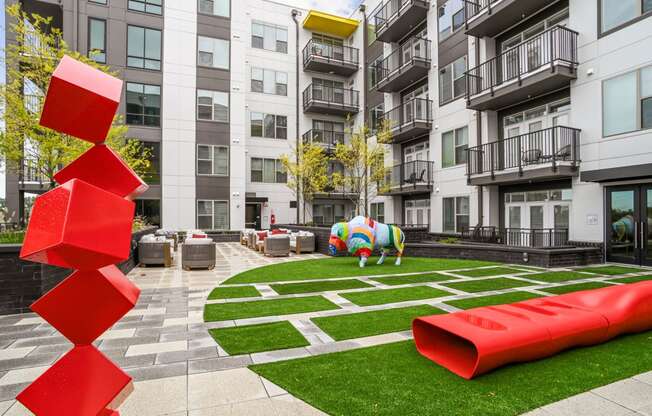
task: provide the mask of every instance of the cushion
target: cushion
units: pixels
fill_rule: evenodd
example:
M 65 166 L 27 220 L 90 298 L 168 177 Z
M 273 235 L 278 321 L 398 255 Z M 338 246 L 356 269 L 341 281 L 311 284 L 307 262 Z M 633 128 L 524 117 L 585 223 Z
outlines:
M 257 236 L 259 241 L 264 241 L 268 236 L 268 232 L 266 231 L 260 231 L 262 232 L 257 232 Z
M 186 239 L 184 244 L 191 245 L 208 245 L 213 243 L 213 240 L 209 238 L 205 237 L 203 238 L 190 238 Z
M 189 238 L 196 239 L 204 239 L 208 238 L 208 235 L 204 234 L 201 234 L 193 233 L 191 237 Z
M 271 234 L 274 235 L 284 234 L 288 234 L 287 230 L 279 229 L 276 229 L 272 230 Z

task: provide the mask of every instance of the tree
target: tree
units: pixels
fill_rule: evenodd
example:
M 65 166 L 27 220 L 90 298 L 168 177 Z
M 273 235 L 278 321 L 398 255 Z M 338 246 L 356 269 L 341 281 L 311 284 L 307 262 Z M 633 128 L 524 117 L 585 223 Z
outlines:
M 328 158 L 325 153 L 323 148 L 319 145 L 311 143 L 300 143 L 297 148 L 293 149 L 293 155 L 282 155 L 280 160 L 288 175 L 288 180 L 287 185 L 294 193 L 297 199 L 298 205 L 302 200 L 303 206 L 303 216 L 304 222 L 306 217 L 306 207 L 313 201 L 316 194 L 323 192 L 328 182 Z
M 15 42 L 8 42 L 5 52 L 5 62 L 7 82 L 2 88 L 1 95 L 2 116 L 6 128 L 0 135 L 0 155 L 4 160 L 8 171 L 18 173 L 28 172 L 30 176 L 46 183 L 51 187 L 55 186 L 54 176 L 58 170 L 70 163 L 92 145 L 77 138 L 57 132 L 39 125 L 39 120 L 44 100 L 44 94 L 49 84 L 52 74 L 62 57 L 66 55 L 111 74 L 108 66 L 98 64 L 92 59 L 69 48 L 64 40 L 62 31 L 52 25 L 52 18 L 24 12 L 18 3 L 7 7 L 7 14 L 12 18 L 11 31 L 16 37 Z M 138 174 L 147 173 L 151 165 L 151 151 L 138 140 L 126 138 L 128 128 L 122 123 L 122 118 L 117 116 L 109 132 L 105 143 L 117 152 L 130 167 Z
M 392 134 L 388 122 L 382 122 L 374 134 L 365 124 L 352 133 L 350 143 L 339 143 L 335 150 L 334 159 L 341 163 L 343 167 L 343 172 L 334 172 L 332 180 L 335 187 L 340 189 L 354 204 L 356 215 L 369 214 L 369 202 L 380 192 L 384 190 L 388 170 L 384 165 L 387 150 L 385 146 L 391 142 Z

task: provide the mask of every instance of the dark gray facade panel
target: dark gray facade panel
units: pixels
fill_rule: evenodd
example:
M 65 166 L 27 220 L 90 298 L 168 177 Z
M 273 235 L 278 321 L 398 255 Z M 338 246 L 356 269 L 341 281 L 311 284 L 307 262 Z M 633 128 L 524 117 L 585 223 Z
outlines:
M 206 144 L 215 145 L 230 146 L 230 131 L 228 123 L 223 123 L 204 121 L 196 121 L 196 142 L 199 144 Z
M 198 176 L 196 177 L 196 197 L 199 201 L 201 199 L 212 200 L 230 200 L 230 181 L 229 177 Z
M 603 182 L 652 178 L 652 163 L 650 164 L 646 164 L 614 168 L 602 169 L 581 172 L 581 180 L 585 182 Z
M 467 35 L 461 30 L 458 31 L 442 42 L 439 43 L 438 48 L 438 64 L 439 68 L 442 68 L 463 56 L 466 56 L 468 52 L 468 44 Z M 437 41 L 435 33 L 435 37 L 434 41 Z

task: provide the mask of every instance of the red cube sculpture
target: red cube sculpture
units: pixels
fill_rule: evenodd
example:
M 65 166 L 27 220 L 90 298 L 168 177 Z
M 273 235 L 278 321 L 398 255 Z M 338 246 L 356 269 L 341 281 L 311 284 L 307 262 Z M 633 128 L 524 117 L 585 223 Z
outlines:
M 32 412 L 39 416 L 87 416 L 103 414 L 109 415 L 112 410 L 118 407 L 132 388 L 131 377 L 113 363 L 93 346 L 77 346 L 66 354 L 41 376 L 18 395 L 17 399 Z
M 111 126 L 120 101 L 122 89 L 122 81 L 105 73 L 66 56 L 64 56 L 52 76 L 40 120 L 41 125 L 63 133 L 68 134 L 93 143 L 100 143 L 104 141 Z
M 135 208 L 134 203 L 78 179 L 74 179 L 40 196 L 35 202 L 20 255 L 23 259 L 72 269 L 93 270 L 128 259 L 131 243 L 132 224 Z
M 76 271 L 70 276 L 33 304 L 30 308 L 47 321 L 75 345 L 90 344 L 135 306 L 141 290 L 130 282 L 116 266 L 111 265 L 101 269 L 90 271 Z M 91 311 L 93 319 L 88 318 Z
M 55 175 L 55 179 L 60 185 L 73 179 L 79 179 L 105 190 L 113 193 L 121 197 L 132 199 L 146 191 L 149 187 L 129 168 L 112 149 L 105 145 L 101 144 L 92 147 L 81 156 Z M 106 172 L 111 172 L 111 175 L 107 175 Z

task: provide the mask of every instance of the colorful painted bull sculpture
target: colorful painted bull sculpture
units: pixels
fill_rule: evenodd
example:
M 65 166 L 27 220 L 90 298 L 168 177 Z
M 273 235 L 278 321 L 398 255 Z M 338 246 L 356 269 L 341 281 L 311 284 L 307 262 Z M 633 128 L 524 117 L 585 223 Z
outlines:
M 329 251 L 331 255 L 335 255 L 339 252 L 347 251 L 352 255 L 360 258 L 360 267 L 365 267 L 368 259 L 371 255 L 374 249 L 380 250 L 381 256 L 376 264 L 383 264 L 388 253 L 387 249 L 392 248 L 396 249 L 397 253 L 396 265 L 400 265 L 404 247 L 405 237 L 401 229 L 393 225 L 383 224 L 362 216 L 354 217 L 349 223 L 343 222 L 332 225 L 329 241 Z

